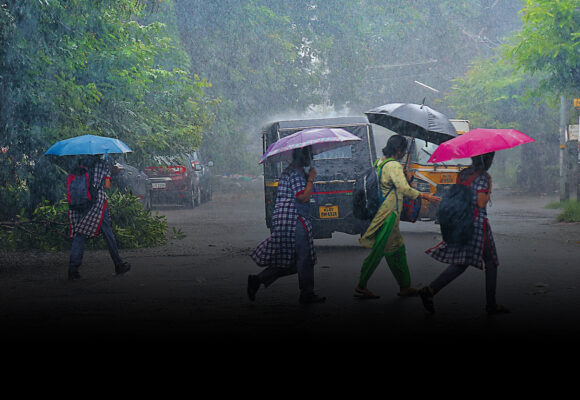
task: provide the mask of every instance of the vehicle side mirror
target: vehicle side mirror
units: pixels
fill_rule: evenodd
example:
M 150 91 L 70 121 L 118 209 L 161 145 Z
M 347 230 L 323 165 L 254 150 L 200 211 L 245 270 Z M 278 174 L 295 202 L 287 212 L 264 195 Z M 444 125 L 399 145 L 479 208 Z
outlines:
M 214 164 L 213 161 L 209 161 L 207 165 L 209 166 L 207 167 L 213 167 Z

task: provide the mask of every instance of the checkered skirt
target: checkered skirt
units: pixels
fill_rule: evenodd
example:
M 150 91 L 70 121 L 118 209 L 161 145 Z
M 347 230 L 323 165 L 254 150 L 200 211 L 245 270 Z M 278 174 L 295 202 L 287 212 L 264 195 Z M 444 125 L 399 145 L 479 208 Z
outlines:
M 299 216 L 295 205 L 296 199 L 296 195 L 305 188 L 307 182 L 305 173 L 303 169 L 297 169 L 293 167 L 288 167 L 283 172 L 279 179 L 278 190 L 272 221 L 272 231 L 271 235 L 257 246 L 250 256 L 257 265 L 265 267 L 269 266 L 282 267 L 290 267 L 295 263 L 296 257 L 296 224 L 299 218 L 301 219 L 308 233 L 310 244 L 310 257 L 313 264 L 316 264 L 317 259 L 312 236 L 312 226 L 309 218 L 300 217 Z
M 106 206 L 106 197 L 104 187 L 104 177 L 110 177 L 110 171 L 108 165 L 103 161 L 98 161 L 94 167 L 90 175 L 93 180 L 93 184 L 98 190 L 96 200 L 88 211 L 84 212 L 69 210 L 69 237 L 73 237 L 77 234 L 83 234 L 89 237 L 93 237 L 98 235 Z
M 474 207 L 474 233 L 469 242 L 465 245 L 460 247 L 450 246 L 444 241 L 440 243 L 436 246 L 427 250 L 426 253 L 438 261 L 448 264 L 452 264 L 471 265 L 483 270 L 483 254 L 484 246 L 489 246 L 494 263 L 499 266 L 497 253 L 495 244 L 490 226 L 488 222 L 486 208 L 481 208 L 477 207 L 477 199 L 479 191 L 486 191 L 490 189 L 491 178 L 487 172 L 476 177 L 471 184 L 472 196 Z

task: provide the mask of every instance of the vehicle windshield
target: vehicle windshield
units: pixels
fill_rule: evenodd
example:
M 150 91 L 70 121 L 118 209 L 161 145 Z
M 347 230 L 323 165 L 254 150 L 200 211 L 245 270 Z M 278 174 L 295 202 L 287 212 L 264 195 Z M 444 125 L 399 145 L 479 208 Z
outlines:
M 345 146 L 323 152 L 319 154 L 313 156 L 313 160 L 317 160 L 340 159 L 348 159 L 352 158 L 352 146 L 348 145 L 350 146 Z
M 414 144 L 411 138 L 407 138 L 409 146 L 410 156 L 410 162 L 425 165 L 461 166 L 467 166 L 471 165 L 471 158 L 451 160 L 436 164 L 428 163 L 428 161 L 432 154 L 438 146 L 438 145 L 416 138 Z M 382 149 L 385 147 L 388 140 L 394 133 L 380 126 L 374 126 L 375 136 L 374 134 L 376 152 L 379 158 L 382 157 Z M 405 156 L 400 162 L 406 162 L 407 156 Z
M 410 162 L 424 165 L 429 164 L 428 161 L 432 154 L 437 149 L 438 145 L 419 139 L 415 139 L 415 141 L 410 147 Z M 452 166 L 466 166 L 471 165 L 471 158 L 464 158 L 462 159 L 456 159 L 443 162 L 435 164 L 441 165 Z

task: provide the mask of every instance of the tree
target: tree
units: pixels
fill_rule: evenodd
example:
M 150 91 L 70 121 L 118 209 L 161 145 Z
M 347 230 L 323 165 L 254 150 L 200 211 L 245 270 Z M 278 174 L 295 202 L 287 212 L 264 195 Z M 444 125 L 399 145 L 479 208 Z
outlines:
M 520 0 L 452 0 L 434 2 L 427 0 L 414 0 L 403 3 L 393 0 L 298 0 L 290 2 L 279 0 L 259 0 L 210 2 L 198 0 L 176 1 L 177 18 L 182 41 L 192 61 L 192 70 L 212 83 L 208 92 L 221 100 L 216 112 L 216 122 L 206 133 L 204 146 L 214 159 L 221 158 L 217 168 L 240 170 L 243 165 L 255 164 L 260 151 L 259 130 L 264 123 L 277 118 L 302 118 L 312 108 L 359 115 L 371 107 L 394 101 L 420 102 L 426 91 L 413 80 L 423 80 L 436 86 L 442 93 L 428 92 L 428 105 L 443 99 L 443 92 L 451 86 L 451 79 L 464 73 L 470 59 L 497 46 L 499 37 L 517 26 Z
M 533 74 L 519 70 L 497 55 L 493 57 L 475 60 L 466 74 L 454 80 L 454 85 L 451 91 L 446 95 L 446 99 L 458 118 L 465 118 L 470 120 L 472 127 L 489 128 L 510 128 L 517 129 L 535 138 L 535 143 L 530 143 L 513 150 L 499 152 L 494 163 L 496 169 L 502 170 L 498 176 L 500 183 L 509 186 L 517 186 L 530 192 L 548 192 L 556 189 L 558 167 L 557 162 L 557 129 L 558 113 L 554 106 L 554 98 L 535 95 L 546 72 Z
M 542 80 L 542 86 L 547 89 L 560 94 L 577 94 L 580 90 L 580 7 L 577 0 L 526 0 L 522 13 L 523 27 L 521 31 L 514 36 L 511 44 L 505 46 L 504 54 L 515 63 L 517 67 L 533 73 L 542 71 L 547 73 Z
M 179 48 L 179 42 L 156 17 L 166 15 L 161 12 L 147 13 L 156 2 L 142 2 L 129 0 L 75 1 L 53 0 L 47 1 L 27 0 L 23 1 L 4 1 L 0 14 L 3 23 L 0 29 L 0 143 L 7 151 L 0 156 L 0 176 L 4 187 L 15 187 L 32 192 L 30 210 L 44 197 L 56 201 L 63 190 L 57 181 L 63 177 L 42 157 L 45 150 L 56 141 L 83 134 L 93 134 L 118 137 L 132 147 L 137 162 L 154 153 L 167 152 L 171 149 L 197 148 L 201 143 L 202 133 L 212 122 L 212 102 L 203 91 L 211 84 L 191 73 L 189 60 Z M 165 2 L 162 7 L 171 7 L 171 2 Z
M 522 31 L 515 35 L 511 44 L 504 48 L 504 54 L 519 68 L 532 73 L 543 72 L 547 73 L 541 81 L 541 89 L 544 94 L 553 93 L 560 95 L 560 146 L 566 146 L 565 134 L 569 120 L 568 112 L 572 104 L 565 98 L 570 95 L 577 95 L 580 90 L 580 8 L 577 0 L 526 0 L 522 13 L 524 23 Z M 565 152 L 560 151 L 560 200 L 566 200 L 569 195 L 569 178 L 573 175 L 567 171 L 569 163 L 564 160 Z M 576 165 L 574 160 L 571 165 Z

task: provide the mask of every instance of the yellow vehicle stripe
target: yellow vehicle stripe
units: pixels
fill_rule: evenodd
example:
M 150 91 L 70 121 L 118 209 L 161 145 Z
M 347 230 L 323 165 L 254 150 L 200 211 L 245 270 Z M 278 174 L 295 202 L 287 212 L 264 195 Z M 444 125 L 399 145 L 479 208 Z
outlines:
M 437 186 L 437 184 L 433 181 L 422 174 L 417 172 L 415 175 L 420 178 L 426 181 L 431 185 L 433 186 Z

